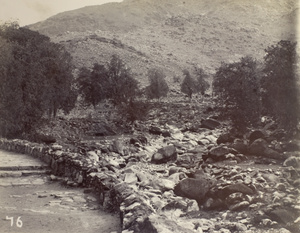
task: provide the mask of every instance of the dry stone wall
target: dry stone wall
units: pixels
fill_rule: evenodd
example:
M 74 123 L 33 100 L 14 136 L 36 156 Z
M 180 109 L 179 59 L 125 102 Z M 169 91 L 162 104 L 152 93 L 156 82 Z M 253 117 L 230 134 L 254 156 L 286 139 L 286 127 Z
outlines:
M 100 196 L 100 204 L 104 206 L 107 209 L 113 211 L 120 211 L 121 222 L 123 226 L 124 232 L 142 232 L 142 228 L 144 227 L 144 223 L 147 218 L 154 210 L 144 197 L 126 183 L 119 179 L 114 172 L 101 168 L 101 164 L 90 156 L 84 157 L 80 154 L 66 151 L 63 150 L 62 146 L 56 144 L 51 146 L 39 144 L 17 139 L 13 140 L 9 140 L 2 138 L 0 141 L 0 149 L 30 155 L 39 159 L 47 163 L 51 168 L 54 175 L 65 176 L 68 185 L 79 185 L 85 187 L 93 188 Z

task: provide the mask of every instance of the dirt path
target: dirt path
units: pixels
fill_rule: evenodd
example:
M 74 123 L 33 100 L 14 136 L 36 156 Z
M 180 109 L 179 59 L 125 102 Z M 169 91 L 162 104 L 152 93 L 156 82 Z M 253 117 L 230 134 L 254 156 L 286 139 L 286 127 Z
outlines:
M 39 161 L 35 159 L 30 162 L 30 158 L 26 156 L 13 154 L 8 152 L 0 151 L 0 233 L 7 233 L 24 232 L 29 233 L 42 233 L 46 232 L 61 233 L 71 232 L 74 233 L 80 232 L 89 233 L 100 233 L 121 232 L 121 228 L 119 216 L 115 214 L 111 214 L 103 211 L 98 203 L 97 197 L 87 189 L 66 187 L 62 185 L 57 181 L 50 181 L 49 175 L 43 173 L 39 167 L 38 172 L 34 170 L 28 170 L 34 163 L 35 169 L 38 165 Z M 24 162 L 25 157 L 27 162 L 23 167 L 18 164 L 20 159 Z M 11 171 L 9 170 L 17 166 L 21 166 L 18 170 Z M 10 161 L 5 164 L 4 161 Z M 24 170 L 26 164 L 27 170 Z M 9 157 L 14 159 L 8 159 Z

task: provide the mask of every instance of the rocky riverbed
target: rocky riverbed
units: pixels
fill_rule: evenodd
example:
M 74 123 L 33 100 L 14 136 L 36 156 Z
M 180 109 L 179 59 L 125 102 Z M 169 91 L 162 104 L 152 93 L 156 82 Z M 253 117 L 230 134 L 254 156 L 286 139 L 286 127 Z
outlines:
M 217 120 L 210 108 L 180 105 L 165 106 L 155 113 L 150 113 L 149 120 L 142 123 L 136 122 L 130 135 L 109 137 L 95 137 L 91 140 L 77 140 L 76 146 L 68 147 L 56 143 L 46 146 L 17 141 L 12 143 L 2 142 L 2 147 L 7 144 L 6 149 L 14 148 L 37 155 L 51 166 L 54 176 L 65 176 L 64 183 L 71 187 L 80 186 L 93 189 L 97 194 L 103 207 L 109 211 L 116 211 L 120 213 L 123 232 L 283 232 L 300 232 L 300 177 L 299 140 L 296 136 L 288 139 L 284 131 L 277 128 L 272 121 L 266 122 L 259 128 L 250 130 L 242 135 L 227 131 L 228 123 Z
M 96 176 L 102 176 L 103 180 L 108 179 L 113 175 L 118 181 L 116 189 L 121 197 L 120 210 L 122 215 L 124 232 L 236 232 L 300 232 L 299 224 L 300 220 L 299 215 L 300 206 L 299 191 L 299 141 L 295 140 L 283 143 L 276 139 L 277 132 L 267 129 L 255 130 L 239 139 L 223 132 L 220 122 L 213 119 L 206 119 L 199 130 L 195 132 L 167 124 L 161 125 L 148 125 L 148 131 L 137 131 L 130 137 L 108 140 L 95 141 L 90 144 L 86 143 L 83 147 L 95 149 L 86 152 L 87 156 L 102 166 L 89 174 L 91 180 Z

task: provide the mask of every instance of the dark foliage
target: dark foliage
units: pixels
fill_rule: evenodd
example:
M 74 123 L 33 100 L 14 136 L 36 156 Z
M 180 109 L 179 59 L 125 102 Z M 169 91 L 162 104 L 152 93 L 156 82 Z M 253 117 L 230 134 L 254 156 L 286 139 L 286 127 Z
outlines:
M 195 93 L 196 91 L 196 84 L 195 80 L 191 77 L 190 72 L 187 70 L 183 70 L 184 79 L 183 80 L 181 86 L 181 91 L 185 94 L 191 99 L 194 92 Z
M 156 69 L 150 69 L 148 72 L 148 77 L 150 84 L 150 85 L 146 87 L 146 94 L 149 99 L 159 99 L 162 97 L 163 97 L 167 96 L 169 89 L 168 85 L 165 80 L 165 76 L 166 77 L 162 70 Z
M 264 109 L 264 113 L 272 117 L 279 125 L 281 127 L 289 131 L 295 129 L 299 121 L 299 116 L 300 112 L 299 105 L 299 80 L 297 80 L 297 64 L 296 43 L 288 41 L 281 41 L 274 45 L 269 47 L 265 50 L 266 54 L 264 58 L 265 62 L 265 67 L 263 71 L 264 75 L 261 84 L 263 91 L 262 97 Z
M 130 101 L 135 98 L 139 91 L 138 84 L 138 82 L 133 78 L 129 68 L 127 68 L 121 59 L 117 55 L 113 55 L 111 60 L 107 67 L 107 80 L 105 88 L 108 94 L 107 93 L 107 98 L 111 99 L 114 104 L 116 105 Z
M 107 78 L 107 70 L 104 65 L 100 65 L 96 63 L 91 71 L 88 69 L 84 67 L 80 69 L 79 75 L 77 81 L 77 82 L 79 89 L 79 93 L 81 93 L 86 103 L 91 104 L 95 107 L 101 101 L 106 98 L 107 94 L 106 86 Z
M 259 75 L 257 64 L 251 57 L 245 57 L 238 62 L 229 64 L 223 63 L 214 76 L 213 87 L 214 96 L 215 95 L 223 116 L 228 117 L 232 121 L 234 128 L 240 131 L 244 131 L 248 126 L 258 124 L 261 110 L 260 98 Z
M 148 102 L 137 100 L 131 99 L 131 100 L 118 106 L 119 117 L 120 115 L 124 121 L 124 119 L 127 121 L 131 123 L 132 123 L 137 120 L 145 120 L 150 110 L 150 106 Z
M 209 77 L 202 68 L 195 68 L 196 78 L 196 91 L 200 93 L 202 95 L 204 95 L 206 91 L 207 91 L 209 87 L 209 83 L 206 81 L 208 78 Z
M 204 71 L 202 68 L 195 68 L 195 74 L 196 78 L 195 79 L 193 78 L 188 70 L 183 70 L 184 79 L 183 80 L 181 86 L 181 91 L 185 94 L 191 99 L 193 94 L 198 93 L 199 93 L 202 95 L 204 95 L 206 90 L 209 88 L 209 85 L 207 81 L 205 80 L 209 77 L 208 76 Z
M 1 136 L 10 137 L 20 136 L 22 133 L 30 131 L 47 112 L 49 116 L 55 116 L 59 108 L 67 112 L 73 107 L 76 99 L 76 93 L 71 86 L 73 81 L 71 56 L 59 45 L 52 43 L 49 38 L 38 33 L 25 28 L 21 28 L 16 24 L 5 24 L 0 27 L 0 81 L 1 85 L 0 94 L 0 132 Z

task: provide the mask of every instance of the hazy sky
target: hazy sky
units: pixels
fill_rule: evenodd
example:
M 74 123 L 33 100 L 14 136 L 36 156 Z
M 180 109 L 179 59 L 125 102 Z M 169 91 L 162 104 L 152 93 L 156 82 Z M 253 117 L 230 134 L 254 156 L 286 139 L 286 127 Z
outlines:
M 38 22 L 46 19 L 61 12 L 80 8 L 85 6 L 92 5 L 100 5 L 109 2 L 120 2 L 123 0 L 0 0 L 0 20 L 2 23 L 9 20 L 18 21 L 21 27 L 22 26 Z

